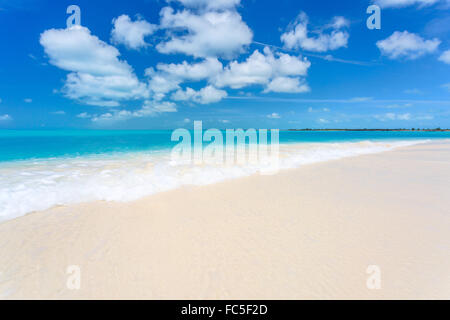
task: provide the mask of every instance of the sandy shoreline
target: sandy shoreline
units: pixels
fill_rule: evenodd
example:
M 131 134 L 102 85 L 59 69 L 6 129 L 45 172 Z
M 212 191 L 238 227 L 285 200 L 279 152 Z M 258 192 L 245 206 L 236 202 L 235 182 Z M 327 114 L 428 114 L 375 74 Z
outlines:
M 433 142 L 387 152 L 309 165 L 272 176 L 254 176 L 207 186 L 185 188 L 155 195 L 130 203 L 97 202 L 57 208 L 29 215 L 0 224 L 0 298 L 78 299 L 83 298 L 214 299 L 309 299 L 388 298 L 450 299 L 450 147 L 449 143 Z M 381 271 L 381 290 L 369 290 L 366 285 L 368 265 L 378 265 Z M 69 275 L 65 272 L 70 265 L 80 266 L 81 286 L 79 290 L 69 290 L 66 285 Z

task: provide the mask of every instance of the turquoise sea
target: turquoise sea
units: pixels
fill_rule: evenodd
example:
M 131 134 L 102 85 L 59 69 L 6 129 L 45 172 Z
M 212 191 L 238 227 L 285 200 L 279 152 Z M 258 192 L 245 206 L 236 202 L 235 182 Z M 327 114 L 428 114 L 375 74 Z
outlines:
M 89 155 L 146 151 L 150 151 L 169 149 L 178 143 L 171 141 L 172 130 L 125 131 L 91 130 L 51 130 L 47 131 L 41 130 L 30 131 L 24 130 L 0 130 L 0 162 L 5 161 L 62 157 L 76 157 Z M 322 143 L 368 141 L 441 139 L 450 138 L 450 132 L 371 132 L 349 131 L 344 132 L 338 131 L 334 132 L 326 131 L 280 131 L 279 143 Z
M 171 153 L 178 141 L 171 141 L 172 130 L 145 131 L 43 130 L 30 131 L 22 130 L 0 130 L 0 221 L 9 219 L 35 211 L 44 210 L 57 205 L 65 205 L 98 200 L 115 201 L 131 201 L 151 194 L 189 185 L 203 185 L 262 172 L 259 164 L 250 163 L 233 165 L 180 163 L 174 162 Z M 297 167 L 311 163 L 386 151 L 400 147 L 442 139 L 450 139 L 450 132 L 386 132 L 332 131 L 322 132 L 300 131 L 279 131 L 279 170 Z

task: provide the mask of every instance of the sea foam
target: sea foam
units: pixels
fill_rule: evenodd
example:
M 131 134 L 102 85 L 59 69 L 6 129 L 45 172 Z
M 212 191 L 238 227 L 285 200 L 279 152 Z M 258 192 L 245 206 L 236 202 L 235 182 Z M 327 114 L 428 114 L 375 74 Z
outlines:
M 170 150 L 161 151 L 108 154 L 70 158 L 60 158 L 5 162 L 0 165 L 0 221 L 11 219 L 35 211 L 42 211 L 57 205 L 66 205 L 100 200 L 125 202 L 135 200 L 145 196 L 189 185 L 206 185 L 229 179 L 247 176 L 260 172 L 260 167 L 254 164 L 234 165 L 214 165 L 174 164 L 171 160 Z M 317 143 L 281 144 L 279 155 L 279 170 L 295 168 L 308 164 L 386 151 L 396 148 L 426 142 L 425 140 L 374 142 L 369 141 L 337 143 Z

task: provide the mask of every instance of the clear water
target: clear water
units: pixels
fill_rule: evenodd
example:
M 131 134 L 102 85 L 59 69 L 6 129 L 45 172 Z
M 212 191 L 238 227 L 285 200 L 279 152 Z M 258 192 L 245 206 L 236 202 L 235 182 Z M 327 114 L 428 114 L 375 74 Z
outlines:
M 171 142 L 172 130 L 128 131 L 99 131 L 90 130 L 32 131 L 0 130 L 0 161 L 36 159 L 59 157 L 77 157 L 81 156 L 142 151 L 154 151 L 172 148 L 177 142 Z M 355 131 L 343 132 L 280 131 L 280 143 L 320 143 L 391 140 L 436 139 L 450 138 L 450 132 L 359 132 Z
M 212 164 L 195 165 L 191 163 L 174 163 L 170 155 L 172 149 L 178 142 L 171 141 L 172 131 L 86 131 L 0 131 L 0 221 L 14 218 L 35 211 L 45 210 L 56 205 L 65 205 L 98 200 L 115 201 L 132 201 L 148 195 L 188 185 L 202 185 L 258 173 L 262 171 L 259 164 L 238 164 L 234 165 Z M 279 169 L 295 168 L 306 164 L 386 151 L 399 147 L 440 139 L 450 139 L 450 132 L 302 132 L 280 131 Z

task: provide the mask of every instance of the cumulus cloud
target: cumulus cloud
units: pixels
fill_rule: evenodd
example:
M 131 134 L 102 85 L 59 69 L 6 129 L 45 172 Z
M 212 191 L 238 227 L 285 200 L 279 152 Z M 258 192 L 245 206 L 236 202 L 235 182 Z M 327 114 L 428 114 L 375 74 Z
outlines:
M 156 30 L 158 26 L 151 24 L 144 20 L 140 20 L 132 21 L 128 15 L 122 15 L 117 18 L 113 19 L 113 24 L 114 26 L 111 33 L 111 39 L 113 43 L 119 44 L 123 44 L 131 49 L 138 49 L 149 45 L 144 40 L 146 36 L 153 34 Z
M 379 49 L 380 49 L 381 53 L 387 56 L 391 59 L 405 58 L 406 59 L 416 59 L 426 54 L 431 53 L 436 51 L 438 47 L 441 42 L 439 39 L 435 38 L 431 40 L 425 40 L 421 37 L 413 33 L 409 33 L 407 30 L 402 32 L 396 31 L 391 36 L 386 39 L 378 41 L 376 44 Z
M 186 82 L 197 82 L 203 80 L 207 80 L 215 76 L 222 71 L 223 67 L 217 58 L 207 58 L 197 63 L 189 63 L 185 61 L 178 64 L 170 63 L 172 64 L 165 64 L 161 63 L 157 64 L 156 69 L 152 68 L 146 69 L 145 73 L 149 78 L 149 88 L 155 100 L 162 100 L 169 92 L 177 90 L 181 92 L 180 84 Z
M 162 100 L 170 91 L 176 91 L 171 97 L 175 100 L 192 101 L 204 104 L 219 101 L 227 95 L 225 91 L 216 89 L 227 87 L 237 89 L 252 85 L 265 85 L 265 92 L 289 92 L 296 93 L 310 91 L 304 79 L 311 64 L 306 58 L 297 57 L 282 53 L 273 53 L 269 48 L 265 48 L 263 52 L 256 50 L 244 62 L 232 61 L 224 68 L 221 62 L 216 58 L 207 58 L 197 63 L 189 63 L 185 61 L 178 64 L 157 64 L 156 69 L 148 68 L 145 73 L 149 78 L 149 88 L 153 93 L 155 99 L 159 96 Z M 208 81 L 208 86 L 198 92 L 191 88 L 181 89 L 180 84 L 190 81 L 194 82 L 203 80 Z
M 344 29 L 349 26 L 349 22 L 344 17 L 334 17 L 331 23 L 318 30 L 314 30 L 313 35 L 309 35 L 308 27 L 309 19 L 305 12 L 301 12 L 295 21 L 289 25 L 286 32 L 281 35 L 281 40 L 287 49 L 300 49 L 317 52 L 325 52 L 331 50 L 335 50 L 348 45 L 349 33 Z
M 206 58 L 206 59 L 198 63 L 189 64 L 188 62 L 184 61 L 179 64 L 163 64 L 161 63 L 156 66 L 157 70 L 166 74 L 171 77 L 182 80 L 190 80 L 197 81 L 210 78 L 216 75 L 222 71 L 223 67 L 221 62 L 216 58 Z
M 108 107 L 120 106 L 119 100 L 135 99 L 149 96 L 148 95 L 147 88 L 145 84 L 140 83 L 138 79 L 133 75 L 125 76 L 115 75 L 117 76 L 95 76 L 90 74 L 80 73 L 70 73 L 67 77 L 64 91 L 67 97 L 81 101 L 89 105 L 103 106 Z
M 89 116 L 92 122 L 103 124 L 109 124 L 120 121 L 128 120 L 134 118 L 141 118 L 151 116 L 155 116 L 162 113 L 173 112 L 177 112 L 177 109 L 175 103 L 166 101 L 162 102 L 149 100 L 146 100 L 143 106 L 139 109 L 134 111 L 124 110 L 113 110 L 109 112 L 98 115 Z
M 84 27 L 76 26 L 69 29 L 50 29 L 41 34 L 40 42 L 49 58 L 52 64 L 64 70 L 101 76 L 106 75 L 128 75 L 132 68 L 125 62 L 118 59 L 119 53 L 117 49 L 100 40 L 95 36 L 91 35 L 90 30 Z
M 202 104 L 206 104 L 215 103 L 220 101 L 227 96 L 227 92 L 223 90 L 220 90 L 211 85 L 209 85 L 197 91 L 189 87 L 184 90 L 179 90 L 172 95 L 172 100 L 183 101 L 193 101 Z
M 235 10 L 215 11 L 209 11 L 197 13 L 187 10 L 176 12 L 170 7 L 165 7 L 160 11 L 161 19 L 160 27 L 168 30 L 169 40 L 159 43 L 156 47 L 159 52 L 167 54 L 172 53 L 181 53 L 197 57 L 215 57 L 230 58 L 243 52 L 245 46 L 250 44 L 252 40 L 253 34 L 249 27 L 242 21 L 242 17 Z
M 223 73 L 219 74 L 215 80 L 215 84 L 220 87 L 224 87 L 227 86 L 236 89 L 242 88 L 246 86 L 257 84 L 266 84 L 269 80 L 273 73 L 273 66 L 267 61 L 267 57 L 256 49 L 251 56 L 250 56 L 244 61 L 240 63 L 236 61 L 231 62 L 225 69 Z
M 145 74 L 149 79 L 148 87 L 153 96 L 153 99 L 158 100 L 162 100 L 166 95 L 168 93 L 175 90 L 180 89 L 179 85 L 182 81 L 180 78 L 173 77 L 168 74 L 161 72 L 155 71 L 152 67 L 145 70 Z
M 150 115 L 152 115 L 160 113 L 168 113 L 177 112 L 176 104 L 172 102 L 167 101 L 161 102 L 158 101 L 146 100 L 142 108 L 134 112 L 134 116 L 138 117 L 142 117 Z
M 413 5 L 418 5 L 419 7 L 423 7 L 432 5 L 440 1 L 441 0 L 375 0 L 374 3 L 378 5 L 382 8 L 398 8 L 405 7 Z
M 238 89 L 252 85 L 266 85 L 266 91 L 283 92 L 304 92 L 307 87 L 303 79 L 298 78 L 306 75 L 311 64 L 306 58 L 296 57 L 281 53 L 274 55 L 271 50 L 266 47 L 262 53 L 257 50 L 243 62 L 233 61 L 225 67 L 223 72 L 218 74 L 216 78 L 212 80 L 217 87 L 230 87 L 234 89 Z
M 308 92 L 311 90 L 304 79 L 284 77 L 277 77 L 272 80 L 266 87 L 265 92 L 275 92 L 296 93 Z
M 448 50 L 444 52 L 440 55 L 439 60 L 447 64 L 450 64 L 450 50 Z
M 63 91 L 68 98 L 79 100 L 89 105 L 106 106 L 111 107 L 120 105 L 119 101 L 132 99 L 147 98 L 148 94 L 147 86 L 138 80 L 128 63 L 119 59 L 120 54 L 118 50 L 102 41 L 90 33 L 89 29 L 79 26 L 75 26 L 68 29 L 51 29 L 41 33 L 40 42 L 50 59 L 50 63 L 61 69 L 69 71 Z
M 0 115 L 0 121 L 5 121 L 12 120 L 12 117 L 10 115 L 6 114 L 2 115 Z
M 186 8 L 176 11 L 169 7 L 163 8 L 160 13 L 161 18 L 159 27 L 139 18 L 133 20 L 127 15 L 121 15 L 113 20 L 113 28 L 111 32 L 111 43 L 122 44 L 131 49 L 139 49 L 147 46 L 146 37 L 154 33 L 157 29 L 166 31 L 166 38 L 155 47 L 158 51 L 165 54 L 179 53 L 191 56 L 196 60 L 177 63 L 160 63 L 144 71 L 148 81 L 143 82 L 138 79 L 132 67 L 124 60 L 120 58 L 120 53 L 115 47 L 104 42 L 94 35 L 86 27 L 76 26 L 66 29 L 50 29 L 41 34 L 40 42 L 49 58 L 51 64 L 68 72 L 62 92 L 66 97 L 91 105 L 109 107 L 109 111 L 99 114 L 82 112 L 76 117 L 90 119 L 94 122 L 111 122 L 178 111 L 173 101 L 189 101 L 201 104 L 215 103 L 227 97 L 226 87 L 237 89 L 252 85 L 262 85 L 265 92 L 307 92 L 309 88 L 304 78 L 311 64 L 307 59 L 282 53 L 275 53 L 266 47 L 262 53 L 258 49 L 245 60 L 233 61 L 224 66 L 219 59 L 232 59 L 245 52 L 246 48 L 252 42 L 253 34 L 234 7 L 240 4 L 240 0 L 220 0 L 216 1 L 196 0 L 176 0 Z M 340 30 L 348 26 L 348 21 L 338 16 L 323 29 Z M 128 110 L 118 107 L 125 101 L 140 99 L 146 103 L 138 110 Z M 202 89 L 193 90 L 187 82 L 204 82 Z
M 227 9 L 232 8 L 240 4 L 240 0 L 174 0 L 181 3 L 185 6 L 187 7 L 198 8 L 203 8 L 212 10 L 217 9 Z

